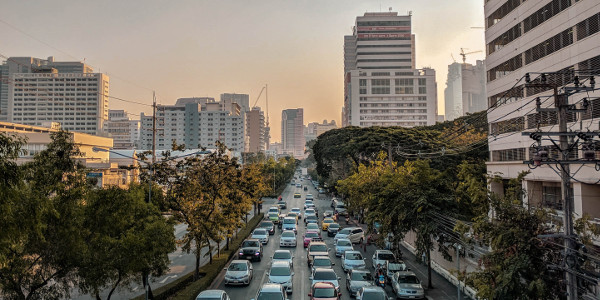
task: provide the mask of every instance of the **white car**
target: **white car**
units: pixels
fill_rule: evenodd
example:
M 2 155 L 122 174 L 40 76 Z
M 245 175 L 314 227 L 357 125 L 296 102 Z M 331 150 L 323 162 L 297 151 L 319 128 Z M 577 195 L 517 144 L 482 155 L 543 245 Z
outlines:
M 340 286 L 339 282 L 341 278 L 337 276 L 337 275 L 333 269 L 330 269 L 318 268 L 314 270 L 309 278 L 310 281 L 311 279 L 311 286 L 318 282 L 329 282 L 331 283 L 335 286 L 338 291 Z
M 320 229 L 318 224 L 316 223 L 308 223 L 306 226 L 306 231 L 319 231 Z
M 394 255 L 391 251 L 387 250 L 376 250 L 372 258 L 372 266 L 375 270 L 379 264 L 381 267 L 385 267 L 387 261 L 395 261 L 396 259 Z
M 424 289 L 416 275 L 412 272 L 398 272 L 393 275 L 391 283 L 395 296 L 399 299 L 425 299 L 425 294 Z
M 349 239 L 341 238 L 337 240 L 335 242 L 335 253 L 336 257 L 340 257 L 343 255 L 345 251 L 350 251 L 354 250 L 352 244 Z
M 287 293 L 292 293 L 293 289 L 293 277 L 294 273 L 289 263 L 284 261 L 273 261 L 270 268 L 268 272 L 268 283 L 276 283 L 282 285 Z
M 267 230 L 262 228 L 258 228 L 254 230 L 251 236 L 252 239 L 258 239 L 263 245 L 268 243 L 269 239 L 269 234 Z
M 212 300 L 216 299 L 221 300 L 230 300 L 230 298 L 225 291 L 221 290 L 206 290 L 201 292 L 200 292 L 195 299 L 198 300 Z
M 278 299 L 285 300 L 289 299 L 282 285 L 273 283 L 267 283 L 263 285 L 257 293 L 255 297 L 250 300 L 265 300 Z
M 306 209 L 306 210 L 304 214 L 304 218 L 306 218 L 308 216 L 316 216 L 316 213 L 314 209 L 310 208 Z
M 273 255 L 272 257 L 272 261 L 274 262 L 279 261 L 283 261 L 288 263 L 293 269 L 293 258 L 294 258 L 290 250 L 276 250 Z
M 233 260 L 227 268 L 225 268 L 226 271 L 224 279 L 224 284 L 227 285 L 239 285 L 237 284 L 244 285 L 249 285 L 253 277 L 253 271 L 252 264 L 247 260 Z
M 349 239 L 352 243 L 355 243 L 362 244 L 365 238 L 363 229 L 359 227 L 346 227 L 348 228 L 344 228 L 338 232 L 334 238 L 334 242 L 337 239 L 341 238 L 345 238 Z
M 366 268 L 366 264 L 362 255 L 360 251 L 345 251 L 342 260 L 342 266 L 343 270 L 347 272 L 348 270 L 355 269 L 362 269 Z
M 334 264 L 328 256 L 315 256 L 312 262 L 311 268 L 311 272 L 318 268 L 321 268 L 332 269 Z
M 280 210 L 279 206 L 271 206 L 268 211 L 267 213 L 275 213 L 280 214 Z
M 392 298 L 388 298 L 386 293 L 384 289 L 378 286 L 369 286 L 367 287 L 363 287 L 357 292 L 356 299 L 359 300 L 363 300 L 380 299 L 385 300 L 390 299 L 394 299 Z
M 297 232 L 297 222 L 295 217 L 286 217 L 283 219 L 282 230 L 291 230 L 295 232 Z
M 296 235 L 294 231 L 289 230 L 287 231 L 283 231 L 280 238 L 280 247 L 296 247 L 297 245 L 297 239 Z

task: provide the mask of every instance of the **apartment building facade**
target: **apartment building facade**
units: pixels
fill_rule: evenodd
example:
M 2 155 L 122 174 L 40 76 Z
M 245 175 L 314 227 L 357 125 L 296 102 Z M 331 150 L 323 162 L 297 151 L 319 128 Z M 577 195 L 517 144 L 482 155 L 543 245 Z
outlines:
M 305 155 L 305 143 L 303 119 L 303 110 L 302 108 L 288 109 L 282 111 L 281 132 L 282 153 L 291 155 L 298 159 L 303 159 Z
M 246 152 L 251 152 L 256 153 L 265 151 L 267 147 L 267 134 L 265 123 L 265 119 L 264 112 L 258 107 L 253 107 L 250 111 L 246 112 L 246 120 L 247 142 L 248 148 L 247 146 Z
M 109 110 L 109 116 L 103 127 L 104 132 L 109 134 L 113 138 L 114 144 L 113 149 L 129 150 L 139 148 L 140 134 L 140 120 L 132 120 L 126 110 Z
M 313 140 L 314 140 L 319 137 L 318 136 L 327 131 L 338 128 L 336 123 L 335 120 L 331 120 L 331 122 L 326 121 L 328 120 L 323 120 L 323 122 L 322 123 L 314 122 L 308 123 L 306 127 L 305 128 L 305 139 L 307 142 Z

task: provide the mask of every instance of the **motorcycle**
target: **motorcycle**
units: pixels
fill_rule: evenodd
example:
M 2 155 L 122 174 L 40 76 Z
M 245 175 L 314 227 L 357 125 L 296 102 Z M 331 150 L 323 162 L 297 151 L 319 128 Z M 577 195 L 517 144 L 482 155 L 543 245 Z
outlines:
M 384 274 L 380 274 L 380 276 L 379 274 L 376 281 L 376 285 L 381 287 L 384 288 L 385 288 L 385 276 Z

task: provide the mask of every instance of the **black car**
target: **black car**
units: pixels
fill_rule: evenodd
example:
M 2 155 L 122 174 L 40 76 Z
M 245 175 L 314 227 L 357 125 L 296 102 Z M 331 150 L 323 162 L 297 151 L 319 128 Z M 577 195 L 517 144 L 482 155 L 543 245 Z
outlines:
M 306 191 L 308 190 L 307 186 L 304 186 L 303 190 L 304 188 L 304 191 Z
M 248 239 L 243 241 L 238 256 L 239 259 L 245 259 L 261 261 L 263 254 L 263 247 L 261 243 L 258 239 Z
M 259 228 L 263 228 L 269 231 L 269 235 L 274 235 L 275 231 L 275 227 L 272 221 L 262 221 L 259 226 Z
M 336 223 L 333 223 L 329 225 L 327 229 L 327 234 L 329 237 L 333 237 L 342 229 L 340 225 Z
M 278 205 L 280 209 L 286 209 L 287 207 L 286 202 L 282 200 L 281 200 L 277 202 L 277 206 Z

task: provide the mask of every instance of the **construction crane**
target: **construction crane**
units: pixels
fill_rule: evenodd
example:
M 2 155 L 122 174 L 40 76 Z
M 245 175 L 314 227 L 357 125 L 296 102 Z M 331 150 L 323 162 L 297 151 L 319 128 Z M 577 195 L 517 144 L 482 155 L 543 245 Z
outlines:
M 256 105 L 261 96 L 263 92 L 265 92 L 266 106 L 266 130 L 267 130 L 266 134 L 267 138 L 271 139 L 270 138 L 270 134 L 269 119 L 268 100 L 268 86 L 266 83 L 265 86 L 263 86 L 255 102 L 252 107 L 252 108 L 256 107 Z
M 467 63 L 466 62 L 466 55 L 477 53 L 483 52 L 482 50 L 474 51 L 465 53 L 464 50 L 468 48 L 460 48 L 461 50 L 460 55 L 462 56 L 463 60 L 463 64 Z

